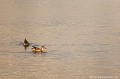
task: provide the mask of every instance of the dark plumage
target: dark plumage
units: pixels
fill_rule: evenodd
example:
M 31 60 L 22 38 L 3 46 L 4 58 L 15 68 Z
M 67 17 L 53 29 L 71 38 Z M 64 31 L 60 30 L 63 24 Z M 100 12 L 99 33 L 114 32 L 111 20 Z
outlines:
M 27 47 L 29 47 L 30 43 L 26 40 L 26 37 L 23 44 L 23 45 L 26 51 Z
M 26 37 L 24 41 L 24 46 L 29 46 L 29 43 L 26 39 Z

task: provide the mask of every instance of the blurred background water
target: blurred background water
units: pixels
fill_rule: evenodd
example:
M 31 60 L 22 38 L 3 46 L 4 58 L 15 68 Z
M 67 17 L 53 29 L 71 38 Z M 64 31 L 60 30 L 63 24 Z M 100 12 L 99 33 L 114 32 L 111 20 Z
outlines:
M 92 76 L 117 76 L 118 79 L 120 75 L 120 36 L 120 0 L 0 0 L 0 79 L 88 79 Z M 21 44 L 26 37 L 29 42 L 40 46 L 45 45 L 49 53 L 41 54 L 35 54 L 31 52 L 31 45 L 26 51 Z

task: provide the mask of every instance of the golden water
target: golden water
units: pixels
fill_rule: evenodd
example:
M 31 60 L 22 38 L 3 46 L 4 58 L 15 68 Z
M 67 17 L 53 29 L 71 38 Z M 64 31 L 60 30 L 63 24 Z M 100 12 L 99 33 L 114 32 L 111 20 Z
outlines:
M 119 79 L 120 73 L 120 16 L 120 0 L 0 0 L 0 79 L 90 79 L 90 76 L 103 76 L 107 77 L 108 76 L 112 76 L 112 79 L 116 78 Z M 35 54 L 31 52 L 32 45 L 38 45 L 38 46 L 45 45 L 47 49 L 48 53 L 42 54 Z M 32 44 L 25 52 L 24 48 L 21 45 L 25 38 Z

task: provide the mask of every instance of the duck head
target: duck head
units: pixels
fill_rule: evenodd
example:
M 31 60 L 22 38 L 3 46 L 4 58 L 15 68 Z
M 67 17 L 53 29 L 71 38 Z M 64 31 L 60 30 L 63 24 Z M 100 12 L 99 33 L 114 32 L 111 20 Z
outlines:
M 41 51 L 43 52 L 47 52 L 47 48 L 45 46 L 41 46 Z

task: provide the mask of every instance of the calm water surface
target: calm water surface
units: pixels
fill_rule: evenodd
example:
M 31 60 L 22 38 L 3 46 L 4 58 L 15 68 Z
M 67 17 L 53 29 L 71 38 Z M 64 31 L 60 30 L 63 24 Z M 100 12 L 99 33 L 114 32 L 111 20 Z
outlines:
M 90 76 L 112 76 L 112 79 L 119 79 L 120 73 L 120 16 L 120 0 L 0 0 L 0 79 L 90 79 Z M 21 44 L 26 37 L 31 44 L 40 46 L 44 45 L 48 48 L 48 53 L 42 54 L 35 54 L 31 52 L 31 46 L 25 51 Z

